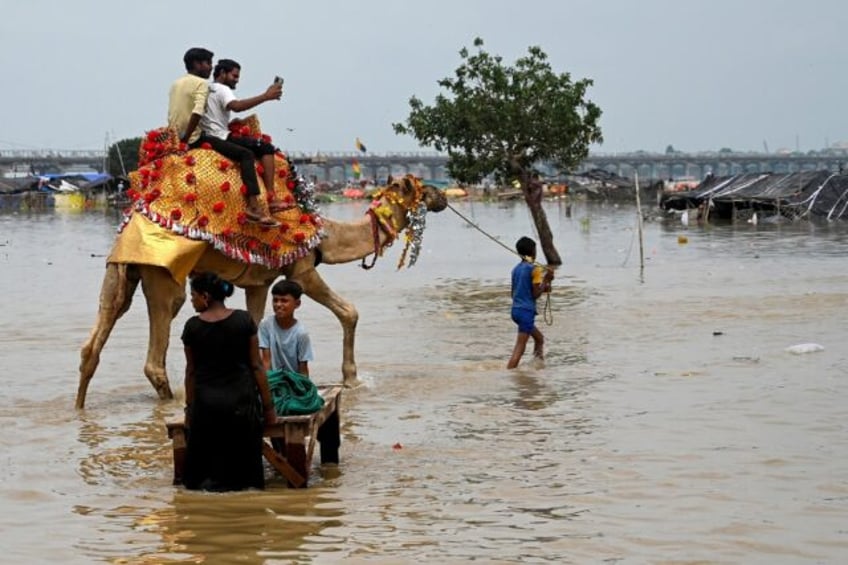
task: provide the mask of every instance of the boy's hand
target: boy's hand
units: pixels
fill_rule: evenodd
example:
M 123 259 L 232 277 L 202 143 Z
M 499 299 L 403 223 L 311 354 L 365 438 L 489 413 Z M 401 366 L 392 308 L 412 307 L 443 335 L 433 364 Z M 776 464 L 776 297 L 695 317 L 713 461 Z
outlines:
M 543 275 L 542 290 L 544 292 L 551 292 L 551 282 L 553 278 L 554 274 L 552 269 L 546 267 L 544 277 Z

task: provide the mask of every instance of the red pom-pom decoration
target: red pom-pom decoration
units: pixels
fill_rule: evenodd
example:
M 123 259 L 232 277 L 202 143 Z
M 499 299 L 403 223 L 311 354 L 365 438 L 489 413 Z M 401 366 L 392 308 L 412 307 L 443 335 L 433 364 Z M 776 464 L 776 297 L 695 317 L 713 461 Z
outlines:
M 209 221 L 208 217 L 204 215 L 203 215 L 199 217 L 197 221 L 197 225 L 202 228 L 208 225 Z
M 173 209 L 170 214 L 171 220 L 175 221 L 179 221 L 182 217 L 182 213 L 180 209 Z
M 214 213 L 219 214 L 223 212 L 225 208 L 225 203 L 221 201 L 214 203 L 212 209 Z
M 223 192 L 227 192 L 231 189 L 231 185 L 229 181 L 224 181 L 220 186 L 220 190 Z

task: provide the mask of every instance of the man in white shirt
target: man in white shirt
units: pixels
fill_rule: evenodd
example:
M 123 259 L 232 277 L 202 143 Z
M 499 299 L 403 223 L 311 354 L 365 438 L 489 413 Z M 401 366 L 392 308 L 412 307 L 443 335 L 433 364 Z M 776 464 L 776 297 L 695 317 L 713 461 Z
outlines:
M 272 214 L 289 209 L 274 196 L 274 156 L 276 149 L 273 145 L 260 139 L 235 135 L 230 130 L 230 125 L 239 121 L 231 119 L 231 112 L 242 112 L 253 108 L 266 101 L 279 100 L 282 94 L 282 85 L 274 83 L 262 94 L 241 100 L 237 99 L 233 91 L 239 81 L 241 66 L 231 59 L 220 59 L 214 69 L 214 82 L 210 85 L 206 108 L 200 122 L 201 134 L 200 139 L 192 146 L 198 146 L 206 142 L 216 151 L 239 164 L 242 179 L 247 189 L 247 208 L 246 212 L 248 220 L 270 226 L 279 225 L 277 221 L 264 215 L 258 201 L 260 191 L 253 158 L 260 160 L 263 167 L 263 181 L 270 196 L 269 208 Z

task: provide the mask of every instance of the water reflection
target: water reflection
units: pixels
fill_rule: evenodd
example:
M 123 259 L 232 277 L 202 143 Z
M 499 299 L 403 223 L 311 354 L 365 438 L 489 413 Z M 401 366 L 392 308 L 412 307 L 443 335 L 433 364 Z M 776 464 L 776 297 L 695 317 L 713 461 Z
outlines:
M 224 494 L 200 493 L 178 489 L 166 507 L 137 520 L 136 526 L 153 530 L 161 536 L 163 542 L 156 552 L 141 557 L 144 563 L 166 558 L 168 562 L 195 563 L 207 561 L 225 563 L 231 562 L 260 564 L 275 560 L 302 560 L 308 552 L 320 552 L 315 541 L 322 538 L 324 528 L 341 526 L 342 513 L 338 501 L 328 494 L 317 489 L 297 492 L 271 490 Z

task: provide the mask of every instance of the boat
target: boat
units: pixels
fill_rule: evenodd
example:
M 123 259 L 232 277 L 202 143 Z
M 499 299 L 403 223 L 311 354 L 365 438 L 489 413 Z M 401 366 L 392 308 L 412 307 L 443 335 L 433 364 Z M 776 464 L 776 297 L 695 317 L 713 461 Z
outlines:
M 449 197 L 456 198 L 467 197 L 468 194 L 467 190 L 461 187 L 454 186 L 444 189 L 444 194 Z
M 348 187 L 350 188 L 346 188 L 342 191 L 342 195 L 347 198 L 354 199 L 360 199 L 364 198 L 366 194 L 363 189 L 352 187 Z

